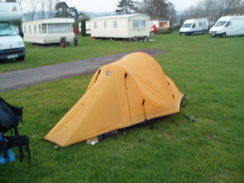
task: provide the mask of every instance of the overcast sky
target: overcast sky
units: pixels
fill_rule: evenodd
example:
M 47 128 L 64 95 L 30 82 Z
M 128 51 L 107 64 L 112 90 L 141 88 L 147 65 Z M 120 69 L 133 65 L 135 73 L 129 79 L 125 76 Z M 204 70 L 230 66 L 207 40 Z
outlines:
M 120 0 L 62 0 L 66 2 L 69 7 L 76 7 L 78 11 L 95 12 L 95 13 L 102 12 L 113 12 L 117 9 L 117 5 Z M 190 7 L 191 6 L 195 6 L 198 1 L 199 0 L 170 0 L 175 6 L 175 10 L 179 11 L 183 11 Z

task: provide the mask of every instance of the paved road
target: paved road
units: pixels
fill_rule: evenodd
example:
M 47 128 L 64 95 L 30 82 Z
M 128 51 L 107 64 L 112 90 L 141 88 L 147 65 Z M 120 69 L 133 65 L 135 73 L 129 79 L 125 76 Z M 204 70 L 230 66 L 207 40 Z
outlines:
M 93 58 L 67 63 L 49 65 L 41 67 L 21 70 L 0 73 L 0 92 L 10 91 L 15 89 L 27 87 L 36 84 L 48 81 L 71 77 L 79 75 L 82 75 L 95 72 L 98 68 L 105 64 L 113 62 L 118 60 L 129 53 L 129 52 L 125 53 L 117 54 L 106 56 Z M 153 56 L 164 52 L 163 50 L 151 49 L 141 49 L 143 50 L 138 50 L 149 54 Z

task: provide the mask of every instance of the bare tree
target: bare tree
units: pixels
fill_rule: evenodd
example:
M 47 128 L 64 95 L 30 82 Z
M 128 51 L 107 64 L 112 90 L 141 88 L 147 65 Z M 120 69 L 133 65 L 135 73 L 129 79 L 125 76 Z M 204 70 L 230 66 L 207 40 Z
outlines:
M 144 0 L 141 4 L 140 8 L 141 6 L 140 12 L 142 12 L 148 15 L 153 19 L 166 18 L 167 16 L 168 9 L 167 11 L 168 5 L 165 0 Z
M 140 13 L 144 13 L 150 16 L 152 20 L 153 19 L 166 19 L 170 20 L 171 28 L 177 20 L 176 15 L 174 4 L 167 0 L 143 0 L 138 8 L 137 12 Z
M 55 6 L 61 1 L 59 0 L 46 0 L 47 2 L 47 9 L 46 10 L 48 14 L 48 18 L 50 18 L 54 16 L 55 10 Z
M 236 14 L 243 14 L 244 9 L 243 11 L 244 6 L 243 5 L 244 1 L 242 0 L 218 0 L 217 5 L 217 9 L 219 12 L 219 16 L 231 15 Z
M 138 7 L 139 2 L 138 1 L 128 0 L 121 0 L 117 6 L 119 8 L 114 11 L 118 14 L 130 14 L 130 13 L 135 11 L 139 8 Z
M 174 4 L 169 2 L 168 7 L 168 11 L 167 18 L 169 19 L 170 23 L 170 27 L 174 27 L 174 25 L 177 21 L 177 17 L 175 8 Z
M 30 6 L 32 11 L 31 14 L 31 20 L 35 20 L 35 17 L 36 9 L 38 5 L 39 1 L 37 0 L 32 0 L 28 3 Z
M 16 0 L 21 6 L 23 10 L 24 13 L 26 13 L 25 18 L 25 19 L 29 21 L 31 20 L 49 18 L 53 17 L 53 16 L 55 12 L 55 6 L 61 1 L 59 0 Z
M 201 0 L 203 1 L 199 1 L 196 6 L 192 6 L 190 7 L 184 12 L 183 19 L 196 18 L 206 17 L 210 21 L 215 21 L 222 16 L 233 15 L 243 15 L 244 13 L 244 0 Z
M 39 5 L 40 3 L 40 11 L 41 9 L 40 19 L 44 19 L 45 17 L 45 11 L 46 5 L 45 7 L 46 3 L 45 1 L 47 0 L 40 0 Z
M 22 0 L 16 0 L 17 4 L 18 2 L 20 6 L 22 4 Z

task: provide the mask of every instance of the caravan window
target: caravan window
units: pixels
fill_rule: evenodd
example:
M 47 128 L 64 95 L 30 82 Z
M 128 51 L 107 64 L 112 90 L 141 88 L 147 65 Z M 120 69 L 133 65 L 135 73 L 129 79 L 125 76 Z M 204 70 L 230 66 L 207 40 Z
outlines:
M 167 22 L 159 22 L 159 27 L 167 27 Z
M 49 24 L 48 27 L 48 33 L 65 33 L 72 32 L 70 25 L 71 24 L 65 23 L 63 24 Z
M 135 29 L 142 29 L 146 28 L 146 21 L 144 20 L 133 20 L 132 24 L 132 28 Z
M 48 25 L 44 24 L 42 26 L 42 34 L 46 34 L 47 32 L 47 26 Z
M 26 34 L 27 33 L 26 26 L 24 26 L 24 33 Z
M 117 29 L 117 21 L 113 21 L 113 28 L 116 29 Z
M 107 22 L 105 20 L 104 25 L 104 29 L 108 28 L 107 27 Z
M 97 29 L 97 22 L 94 22 L 93 25 L 94 29 Z
M 42 33 L 41 28 L 41 24 L 38 24 L 38 33 L 41 34 Z
M 30 24 L 29 26 L 29 34 L 33 33 L 32 32 L 32 28 Z
M 34 34 L 37 34 L 37 25 L 33 25 Z

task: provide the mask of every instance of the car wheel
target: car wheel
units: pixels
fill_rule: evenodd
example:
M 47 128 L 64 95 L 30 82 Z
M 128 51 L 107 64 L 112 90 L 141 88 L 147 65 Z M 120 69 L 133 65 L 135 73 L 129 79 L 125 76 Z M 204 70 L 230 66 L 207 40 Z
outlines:
M 222 36 L 222 38 L 225 38 L 226 37 L 226 33 L 223 33 Z

